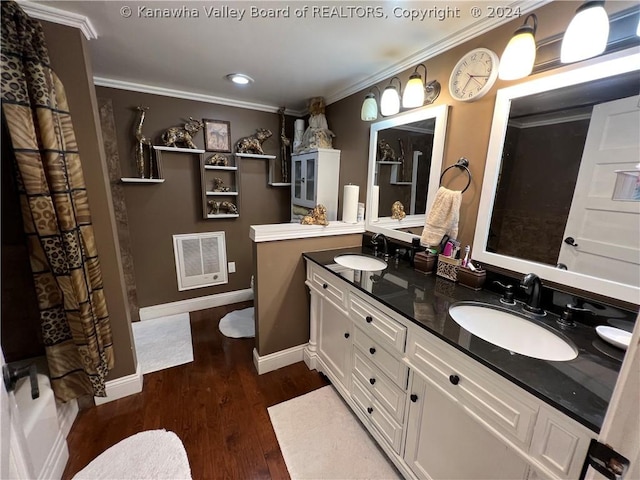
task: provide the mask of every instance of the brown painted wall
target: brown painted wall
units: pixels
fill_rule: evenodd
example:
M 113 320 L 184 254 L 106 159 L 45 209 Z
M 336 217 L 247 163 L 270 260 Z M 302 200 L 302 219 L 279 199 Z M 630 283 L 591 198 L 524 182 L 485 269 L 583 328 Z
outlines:
M 256 346 L 258 353 L 262 356 L 306 343 L 309 339 L 309 293 L 305 284 L 306 272 L 302 252 L 324 250 L 361 245 L 363 237 L 359 234 L 348 235 L 254 243 L 254 251 L 256 278 L 254 303 L 256 314 Z
M 165 182 L 157 185 L 128 184 L 124 186 L 139 305 L 143 307 L 236 290 L 249 288 L 252 271 L 252 249 L 249 234 L 250 225 L 286 222 L 289 218 L 290 189 L 283 187 L 268 187 L 268 164 L 266 160 L 240 159 L 237 176 L 240 193 L 238 203 L 240 217 L 235 219 L 203 220 L 198 155 L 164 152 L 162 158 Z M 122 174 L 134 177 L 133 128 L 138 116 L 134 109 L 140 103 L 149 107 L 142 132 L 153 139 L 154 144 L 161 145 L 159 136 L 168 127 L 181 124 L 187 117 L 230 120 L 232 141 L 254 133 L 257 127 L 269 128 L 274 135 L 263 144 L 266 153 L 278 154 L 279 119 L 276 114 L 109 88 L 97 87 L 97 96 L 112 100 Z M 236 262 L 237 273 L 229 274 L 229 284 L 178 292 L 177 287 L 172 235 L 209 231 L 225 231 L 228 261 Z M 200 149 L 204 146 L 203 132 L 199 132 L 193 140 Z
M 500 56 L 513 33 L 524 22 L 521 17 L 424 62 L 428 71 L 428 81 L 436 79 L 442 84 L 442 92 L 433 105 L 450 104 L 443 168 L 450 166 L 463 156 L 469 159 L 473 181 L 463 196 L 459 227 L 459 239 L 464 244 L 472 244 L 475 228 L 494 107 L 497 90 L 535 78 L 535 76 L 516 81 L 498 81 L 487 95 L 476 102 L 468 103 L 454 101 L 449 94 L 448 87 L 449 76 L 456 62 L 466 53 L 474 48 L 483 47 L 491 49 Z M 367 89 L 328 106 L 327 115 L 329 126 L 336 135 L 334 146 L 342 150 L 340 185 L 351 182 L 360 186 L 360 201 L 365 201 L 368 156 L 369 124 L 360 120 L 360 109 Z M 577 8 L 583 2 L 575 1 L 561 1 L 546 5 L 536 11 L 538 22 L 537 39 L 545 39 L 565 31 Z M 466 181 L 466 174 L 448 175 L 447 186 L 454 189 L 462 189 Z M 631 6 L 631 2 L 607 2 L 606 7 L 609 12 L 622 10 Z M 398 75 L 404 86 L 414 67 Z M 387 85 L 386 81 L 377 85 L 382 90 Z M 548 72 L 536 76 L 545 76 Z
M 93 73 L 85 39 L 78 29 L 42 21 L 53 67 L 64 84 L 74 125 L 85 178 L 98 250 L 100 255 L 106 301 L 110 314 L 116 363 L 108 378 L 112 379 L 135 373 L 136 364 L 135 355 L 133 351 L 130 320 L 118 244 L 116 236 L 115 222 L 102 139 L 99 124 L 97 103 L 93 82 Z

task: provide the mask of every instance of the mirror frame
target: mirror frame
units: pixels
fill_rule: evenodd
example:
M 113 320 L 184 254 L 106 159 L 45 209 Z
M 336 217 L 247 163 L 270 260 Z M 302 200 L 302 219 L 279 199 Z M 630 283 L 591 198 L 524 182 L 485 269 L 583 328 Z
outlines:
M 394 220 L 390 216 L 380 217 L 374 222 L 371 218 L 371 206 L 373 202 L 371 187 L 374 185 L 378 145 L 378 135 L 380 131 L 418 121 L 435 118 L 434 138 L 431 157 L 431 164 L 426 203 L 426 212 L 429 210 L 439 186 L 440 174 L 444 157 L 444 151 L 449 105 L 443 105 L 422 107 L 371 123 L 370 133 L 369 154 L 365 224 L 366 230 L 375 233 L 381 233 L 390 238 L 411 244 L 412 239 L 421 236 L 397 230 L 403 228 L 424 226 L 426 219 L 426 214 L 408 215 L 402 220 Z
M 561 72 L 499 90 L 497 93 L 478 214 L 473 246 L 473 258 L 480 262 L 523 274 L 534 273 L 544 280 L 580 289 L 638 305 L 640 301 L 640 288 L 575 272 L 558 269 L 552 266 L 490 252 L 486 248 L 494 203 L 509 115 L 512 100 L 529 95 L 557 89 L 634 71 L 640 70 L 640 48 L 635 48 L 597 59 L 583 66 L 565 69 Z

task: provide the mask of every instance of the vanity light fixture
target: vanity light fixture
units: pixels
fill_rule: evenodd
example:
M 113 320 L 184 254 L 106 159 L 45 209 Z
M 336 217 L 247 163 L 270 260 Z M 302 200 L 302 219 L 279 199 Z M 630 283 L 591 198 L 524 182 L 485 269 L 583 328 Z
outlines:
M 425 84 L 427 76 L 427 67 L 423 64 L 418 64 L 415 68 L 414 72 L 410 77 L 403 94 L 402 99 L 402 108 L 414 108 L 423 106 L 425 99 Z M 418 69 L 421 65 L 424 69 L 424 75 L 425 81 L 424 83 L 421 76 L 418 72 Z
M 536 56 L 536 47 L 535 36 L 537 28 L 537 15 L 531 14 L 526 17 L 523 25 L 516 30 L 506 47 L 500 60 L 499 69 L 499 78 L 503 80 L 514 80 L 526 77 L 532 72 Z M 529 19 L 532 19 L 533 26 L 528 23 Z
M 597 0 L 595 1 L 587 1 L 576 10 L 576 14 L 571 21 L 564 35 L 561 48 L 561 63 L 570 63 L 590 58 L 603 53 L 606 48 L 609 32 L 609 19 L 604 7 L 604 1 Z
M 377 120 L 378 116 L 378 106 L 375 94 L 374 95 L 373 89 L 378 90 L 378 98 L 380 95 L 380 91 L 377 86 L 374 85 L 366 96 L 361 109 L 361 121 L 373 121 Z
M 399 92 L 403 89 L 399 78 L 394 76 L 392 78 L 382 94 L 381 101 L 380 111 L 383 116 L 390 116 L 398 113 L 400 109 L 400 96 Z M 393 79 L 397 80 L 399 86 L 397 89 L 393 84 Z
M 225 76 L 230 81 L 236 84 L 241 85 L 246 85 L 254 82 L 253 78 L 252 78 L 247 75 L 240 73 L 232 73 Z

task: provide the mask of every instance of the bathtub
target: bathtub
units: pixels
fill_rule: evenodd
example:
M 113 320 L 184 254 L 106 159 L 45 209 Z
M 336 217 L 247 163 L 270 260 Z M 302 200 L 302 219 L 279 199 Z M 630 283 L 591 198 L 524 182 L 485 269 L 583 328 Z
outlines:
M 67 410 L 74 407 L 66 404 L 57 407 L 49 378 L 45 375 L 38 373 L 39 398 L 31 399 L 31 387 L 29 377 L 18 380 L 15 391 L 17 424 L 21 426 L 24 441 L 22 451 L 23 469 L 27 470 L 30 478 L 45 479 L 57 479 L 61 478 L 69 456 L 66 440 L 68 420 L 64 420 L 68 415 Z M 77 405 L 76 405 L 73 419 L 77 411 Z M 59 408 L 67 414 L 59 412 Z

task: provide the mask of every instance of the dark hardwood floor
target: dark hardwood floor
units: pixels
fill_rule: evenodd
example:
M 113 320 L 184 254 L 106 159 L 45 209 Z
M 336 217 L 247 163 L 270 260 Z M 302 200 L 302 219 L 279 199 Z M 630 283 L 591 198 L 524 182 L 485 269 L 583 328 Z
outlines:
M 251 358 L 255 339 L 231 339 L 223 336 L 218 329 L 219 319 L 231 310 L 252 306 L 250 302 L 191 313 L 191 324 L 195 360 L 188 364 L 145 375 L 143 392 L 80 412 L 67 439 L 70 456 L 63 478 L 69 479 L 103 451 L 125 438 L 143 430 L 164 429 L 175 432 L 184 443 L 194 479 L 288 479 L 289 475 L 267 412 L 268 407 L 304 394 L 328 384 L 327 380 L 315 371 L 309 371 L 303 362 L 258 376 Z

